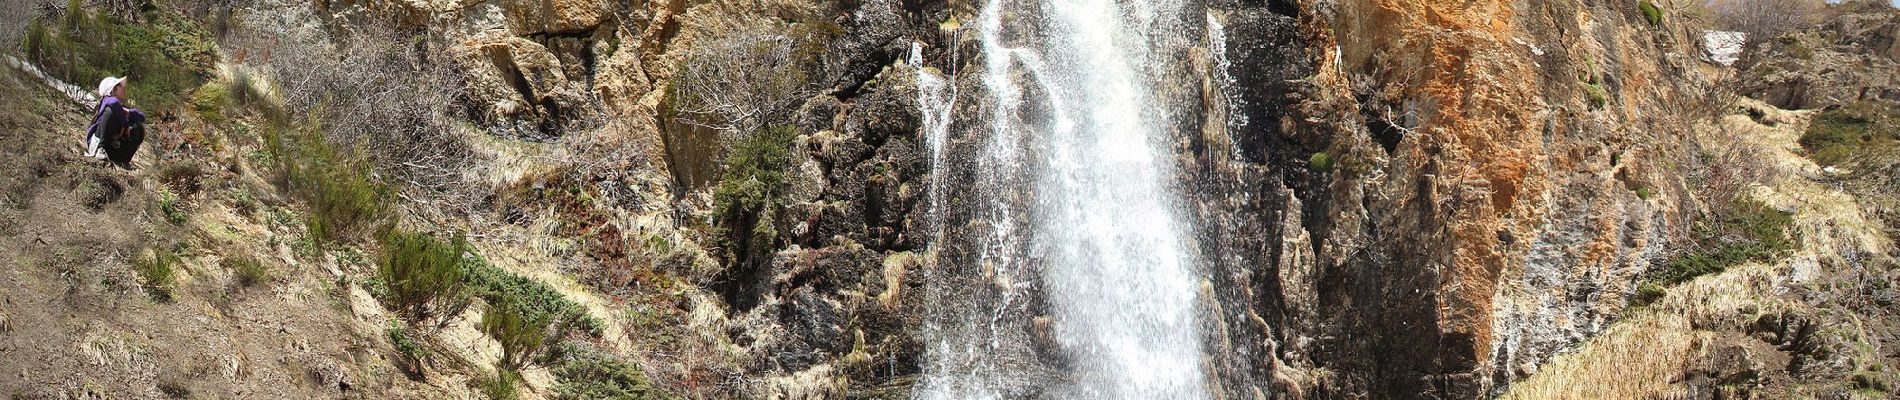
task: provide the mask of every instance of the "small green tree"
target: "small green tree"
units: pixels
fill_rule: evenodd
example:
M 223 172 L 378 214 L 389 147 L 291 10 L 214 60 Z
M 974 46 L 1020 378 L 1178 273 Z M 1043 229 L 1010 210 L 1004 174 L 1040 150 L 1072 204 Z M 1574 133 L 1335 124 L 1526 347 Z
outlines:
M 447 242 L 425 233 L 392 232 L 383 237 L 384 251 L 380 260 L 377 276 L 387 287 L 383 301 L 396 314 L 412 324 L 423 324 L 439 321 L 438 318 L 458 314 L 470 304 L 464 270 L 460 263 L 468 248 L 466 241 L 459 235 Z
M 543 350 L 548 342 L 551 319 L 549 314 L 527 312 L 511 301 L 503 301 L 490 304 L 484 313 L 480 323 L 481 330 L 499 342 L 503 351 L 501 362 L 502 369 L 517 370 L 526 365 Z

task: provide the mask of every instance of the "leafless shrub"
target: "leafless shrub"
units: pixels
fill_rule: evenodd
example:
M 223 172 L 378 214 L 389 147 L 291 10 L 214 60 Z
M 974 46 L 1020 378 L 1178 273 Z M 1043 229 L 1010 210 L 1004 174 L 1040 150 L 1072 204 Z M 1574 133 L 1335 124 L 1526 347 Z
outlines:
M 669 108 L 663 117 L 682 124 L 724 132 L 754 133 L 768 121 L 781 120 L 797 103 L 815 92 L 809 72 L 817 60 L 819 50 L 784 32 L 779 32 L 764 24 L 751 24 L 708 39 L 685 50 L 671 88 Z
M 328 39 L 316 32 L 280 32 L 266 41 L 253 38 L 249 43 L 268 43 L 269 48 L 251 48 L 250 61 L 263 63 L 275 78 L 275 88 L 289 114 L 322 120 L 325 138 L 340 147 L 361 150 L 374 164 L 385 180 L 399 182 L 406 199 L 438 205 L 433 209 L 463 209 L 478 197 L 466 178 L 477 160 L 463 136 L 457 132 L 450 116 L 460 84 L 458 73 L 429 58 L 419 37 L 374 25 L 336 34 Z M 277 26 L 247 22 L 244 26 Z
M 1719 26 L 1723 29 L 1747 33 L 1749 42 L 1757 42 L 1769 39 L 1789 30 L 1810 26 L 1819 23 L 1821 12 L 1826 6 L 1822 0 L 1721 0 L 1712 3 L 1710 7 Z

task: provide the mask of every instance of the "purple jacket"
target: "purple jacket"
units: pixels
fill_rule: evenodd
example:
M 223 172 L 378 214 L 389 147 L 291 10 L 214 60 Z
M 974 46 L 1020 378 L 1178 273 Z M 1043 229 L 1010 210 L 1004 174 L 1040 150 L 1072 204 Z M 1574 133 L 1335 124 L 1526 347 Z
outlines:
M 107 96 L 101 99 L 100 104 L 95 112 L 95 117 L 88 129 L 86 140 L 90 140 L 93 136 L 100 136 L 106 140 L 116 139 L 102 134 L 106 133 L 117 133 L 122 131 L 127 127 L 143 123 L 145 117 L 139 109 L 125 107 L 117 97 Z

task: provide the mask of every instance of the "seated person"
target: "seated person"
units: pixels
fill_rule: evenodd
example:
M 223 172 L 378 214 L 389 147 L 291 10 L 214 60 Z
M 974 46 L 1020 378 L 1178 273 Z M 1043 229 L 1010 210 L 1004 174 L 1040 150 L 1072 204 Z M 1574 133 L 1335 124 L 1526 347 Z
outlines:
M 106 77 L 101 83 L 99 90 L 102 97 L 86 139 L 86 156 L 106 159 L 123 168 L 131 168 L 131 161 L 141 145 L 145 136 L 144 116 L 139 109 L 125 107 L 125 78 Z

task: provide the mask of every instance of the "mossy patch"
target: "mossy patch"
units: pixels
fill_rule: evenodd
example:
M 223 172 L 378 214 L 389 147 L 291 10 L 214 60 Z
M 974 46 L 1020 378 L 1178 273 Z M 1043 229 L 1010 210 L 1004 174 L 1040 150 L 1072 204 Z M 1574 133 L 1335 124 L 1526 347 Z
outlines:
M 1642 13 L 1647 21 L 1653 26 L 1660 26 L 1664 21 L 1664 11 L 1649 0 L 1641 0 L 1638 5 L 1639 9 Z
M 1814 116 L 1808 128 L 1798 140 L 1813 161 L 1823 165 L 1838 165 L 1848 161 L 1858 148 L 1874 139 L 1871 128 L 1872 124 L 1871 120 L 1847 111 L 1839 110 L 1829 110 Z

